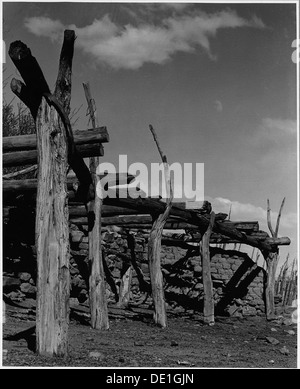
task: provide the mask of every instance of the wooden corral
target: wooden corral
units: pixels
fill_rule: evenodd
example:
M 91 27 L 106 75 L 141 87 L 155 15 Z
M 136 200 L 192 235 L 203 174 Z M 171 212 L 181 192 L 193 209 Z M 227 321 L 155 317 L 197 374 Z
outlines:
M 107 127 L 98 127 L 89 89 L 86 83 L 86 95 L 93 128 L 89 130 L 81 130 L 73 133 L 68 117 L 71 94 L 71 73 L 75 36 L 74 31 L 66 30 L 60 60 L 55 92 L 51 93 L 38 63 L 24 43 L 17 41 L 11 44 L 9 54 L 25 83 L 14 79 L 11 84 L 12 90 L 29 108 L 36 122 L 37 134 L 6 138 L 3 143 L 4 157 L 4 166 L 20 166 L 38 163 L 38 178 L 18 180 L 16 174 L 6 176 L 3 183 L 4 217 L 16 208 L 16 199 L 25 194 L 36 203 L 36 244 L 38 268 L 37 318 L 36 322 L 37 350 L 42 355 L 66 355 L 68 351 L 69 277 L 69 221 L 76 224 L 87 224 L 89 229 L 90 297 L 91 322 L 93 327 L 106 330 L 109 326 L 106 304 L 101 252 L 101 228 L 116 225 L 127 230 L 136 228 L 144 230 L 148 237 L 148 258 L 150 270 L 155 323 L 162 327 L 168 326 L 164 301 L 163 278 L 160 268 L 160 248 L 162 243 L 186 248 L 198 244 L 203 266 L 203 279 L 205 288 L 204 313 L 206 323 L 214 324 L 214 317 L 210 272 L 209 245 L 213 243 L 243 243 L 259 249 L 267 261 L 266 304 L 267 319 L 274 317 L 274 280 L 280 245 L 290 245 L 288 237 L 278 237 L 279 216 L 274 232 L 269 221 L 270 234 L 259 230 L 258 222 L 227 220 L 227 214 L 216 214 L 206 209 L 186 209 L 183 203 L 173 203 L 171 182 L 167 182 L 170 192 L 166 202 L 160 199 L 141 196 L 136 199 L 121 196 L 100 198 L 96 195 L 96 186 L 100 180 L 95 171 L 100 157 L 104 155 L 102 143 L 109 142 Z M 107 186 L 128 183 L 134 180 L 133 176 L 120 174 L 107 181 Z M 161 149 L 154 128 L 150 126 L 158 150 L 168 176 L 168 161 Z M 123 294 L 125 299 L 126 283 L 131 275 L 125 272 Z M 185 234 L 167 232 L 167 230 L 185 229 Z M 82 157 L 91 157 L 88 167 Z M 74 175 L 67 174 L 70 167 Z

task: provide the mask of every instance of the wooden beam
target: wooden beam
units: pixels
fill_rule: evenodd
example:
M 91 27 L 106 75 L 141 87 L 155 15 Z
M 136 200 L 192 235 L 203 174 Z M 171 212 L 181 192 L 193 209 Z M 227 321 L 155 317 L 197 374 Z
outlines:
M 36 191 L 37 187 L 37 179 L 26 179 L 22 180 L 4 180 L 2 189 L 4 194 L 7 194 L 11 192 L 17 193 L 21 193 L 25 191 Z M 112 174 L 108 175 L 100 175 L 100 179 L 106 177 L 106 181 L 109 186 L 113 186 L 126 183 L 130 183 L 135 177 L 126 173 L 118 173 L 115 175 Z M 74 183 L 78 182 L 77 176 L 71 176 L 67 178 L 68 187 L 71 191 Z
M 3 137 L 2 140 L 2 147 L 3 153 L 14 152 L 18 151 L 31 150 L 35 150 L 37 146 L 36 134 L 30 134 L 26 135 L 22 135 Z M 97 143 L 105 143 L 109 142 L 109 136 L 106 127 L 98 127 L 94 129 L 84 130 L 78 130 L 74 131 L 74 141 L 76 145 L 88 144 Z
M 37 164 L 37 150 L 26 150 L 22 151 L 19 151 L 6 153 L 2 155 L 3 159 L 3 167 L 21 166 L 33 164 Z M 104 149 L 102 144 L 98 143 L 92 143 L 90 144 L 82 144 L 78 145 L 77 149 L 78 155 L 82 158 L 93 156 L 104 156 Z

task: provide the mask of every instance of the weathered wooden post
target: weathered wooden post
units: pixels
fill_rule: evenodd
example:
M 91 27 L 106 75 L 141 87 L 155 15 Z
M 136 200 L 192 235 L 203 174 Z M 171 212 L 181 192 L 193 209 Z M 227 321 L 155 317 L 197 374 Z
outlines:
M 91 324 L 92 328 L 104 330 L 109 328 L 108 310 L 106 293 L 105 276 L 102 259 L 101 238 L 101 217 L 102 199 L 96 194 L 95 198 L 88 203 L 88 227 L 89 249 L 89 263 L 90 267 L 89 284 L 89 301 L 91 317 Z M 83 83 L 83 85 L 88 105 L 89 113 L 92 123 L 93 128 L 97 127 L 96 107 L 91 96 L 90 87 L 88 83 Z M 92 157 L 89 161 L 90 170 L 95 188 L 101 188 L 100 180 L 96 173 L 96 169 L 100 162 L 99 157 Z
M 36 246 L 38 267 L 37 276 L 37 315 L 36 322 L 37 352 L 42 355 L 67 355 L 68 351 L 69 298 L 70 288 L 69 259 L 69 242 L 68 209 L 66 179 L 68 166 L 67 161 L 67 143 L 63 127 L 59 122 L 57 114 L 54 109 L 49 107 L 47 103 L 43 97 L 36 121 L 38 144 L 38 161 L 39 165 L 36 213 Z
M 151 124 L 149 127 L 163 162 L 165 174 L 167 197 L 166 206 L 164 212 L 156 215 L 153 214 L 153 222 L 148 241 L 148 256 L 152 295 L 154 306 L 154 320 L 156 324 L 164 328 L 167 326 L 167 322 L 163 283 L 163 277 L 161 269 L 161 263 L 160 259 L 161 249 L 161 240 L 164 226 L 170 213 L 172 205 L 173 196 L 173 192 L 170 177 L 169 167 L 166 156 L 163 153 L 159 145 L 156 134 Z
M 13 62 L 19 71 L 25 83 L 19 80 L 13 79 L 11 83 L 11 89 L 29 108 L 36 122 L 38 171 L 36 219 L 36 244 L 38 269 L 37 282 L 37 308 L 36 327 L 37 353 L 49 356 L 55 355 L 66 356 L 68 351 L 69 298 L 70 288 L 69 259 L 69 238 L 67 184 L 67 172 L 69 165 L 73 168 L 80 182 L 85 201 L 92 195 L 91 180 L 90 173 L 79 154 L 75 146 L 71 126 L 68 118 L 71 84 L 71 68 L 75 35 L 74 31 L 66 30 L 60 58 L 59 71 L 54 95 L 52 95 L 39 65 L 28 47 L 20 41 L 13 42 L 10 46 L 9 54 Z
M 267 320 L 271 320 L 275 318 L 275 304 L 274 299 L 275 281 L 276 271 L 278 263 L 279 257 L 279 250 L 277 245 L 270 250 L 263 250 L 262 252 L 267 265 L 267 274 L 265 286 L 265 294 L 266 312 L 266 316 Z M 281 215 L 285 200 L 284 198 L 281 204 L 277 219 L 276 227 L 273 231 L 271 220 L 271 211 L 270 207 L 269 200 L 267 200 L 267 223 L 271 234 L 274 239 L 278 237 L 279 226 Z
M 199 246 L 200 250 L 200 257 L 202 260 L 202 273 L 204 293 L 204 306 L 203 310 L 204 318 L 204 323 L 211 325 L 214 325 L 214 306 L 213 289 L 213 285 L 211 276 L 210 263 L 210 253 L 209 244 L 215 218 L 215 214 L 213 211 L 210 215 L 210 219 L 208 227 L 206 231 L 203 236 Z

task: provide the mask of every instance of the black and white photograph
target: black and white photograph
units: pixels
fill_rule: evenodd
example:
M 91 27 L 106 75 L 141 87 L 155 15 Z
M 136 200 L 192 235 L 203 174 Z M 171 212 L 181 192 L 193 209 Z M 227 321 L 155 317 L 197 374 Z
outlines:
M 199 1 L 190 2 L 36 1 L 1 1 L 2 65 L 2 130 L 1 319 L 1 369 L 28 368 L 99 369 L 101 384 L 128 384 L 135 386 L 150 384 L 200 385 L 203 369 L 296 369 L 300 368 L 298 331 L 299 209 L 299 1 Z

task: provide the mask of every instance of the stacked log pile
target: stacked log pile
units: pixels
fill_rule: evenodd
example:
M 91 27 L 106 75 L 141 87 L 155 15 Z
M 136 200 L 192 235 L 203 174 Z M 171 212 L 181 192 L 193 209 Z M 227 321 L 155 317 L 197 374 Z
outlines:
M 37 163 L 37 143 L 35 134 L 28 135 L 24 135 L 4 137 L 3 140 L 3 167 L 20 166 L 28 165 Z M 74 141 L 77 147 L 78 152 L 83 158 L 91 156 L 104 156 L 104 149 L 101 143 L 105 143 L 109 141 L 108 133 L 106 127 L 99 127 L 94 130 L 86 131 L 88 130 L 80 130 L 74 131 Z

